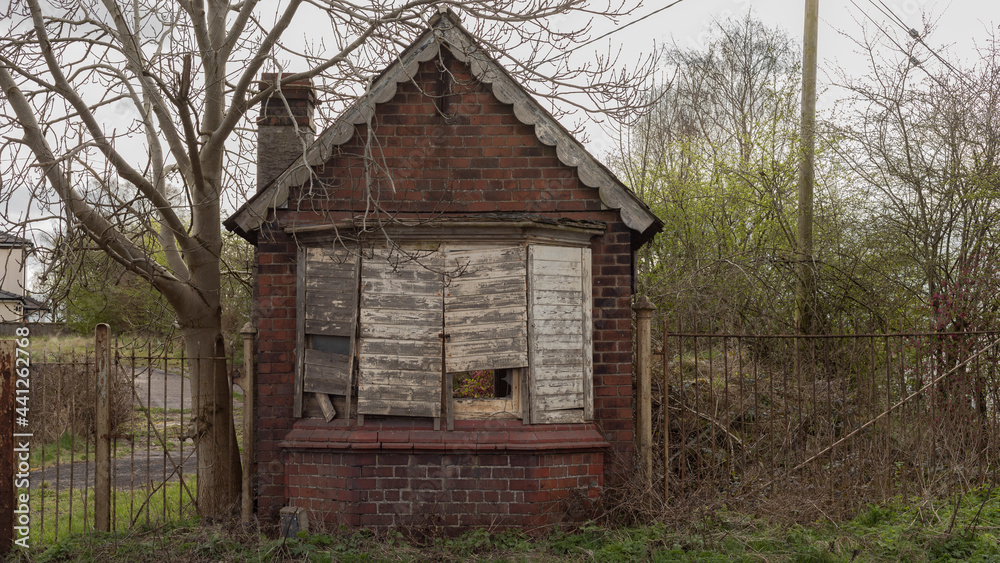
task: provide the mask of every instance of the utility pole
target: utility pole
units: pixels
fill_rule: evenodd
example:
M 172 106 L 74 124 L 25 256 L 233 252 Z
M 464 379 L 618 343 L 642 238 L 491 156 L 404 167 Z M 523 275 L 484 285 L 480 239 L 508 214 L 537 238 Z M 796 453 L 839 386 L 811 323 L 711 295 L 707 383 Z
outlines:
M 816 109 L 817 57 L 819 0 L 805 0 L 803 56 L 803 81 L 801 105 L 801 131 L 802 153 L 799 165 L 797 244 L 798 272 L 796 326 L 800 334 L 812 333 L 815 328 L 815 313 L 814 309 L 816 286 L 813 264 L 813 205 Z

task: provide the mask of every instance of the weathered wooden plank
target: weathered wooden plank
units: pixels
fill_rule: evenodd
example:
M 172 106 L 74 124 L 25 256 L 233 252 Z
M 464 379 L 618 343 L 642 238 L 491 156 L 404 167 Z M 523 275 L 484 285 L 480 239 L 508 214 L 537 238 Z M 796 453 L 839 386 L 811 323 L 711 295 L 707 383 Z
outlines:
M 456 279 L 475 279 L 479 280 L 508 277 L 514 278 L 519 277 L 523 279 L 525 275 L 526 266 L 524 261 L 512 261 L 508 262 L 481 263 L 455 267 L 450 269 L 446 269 L 446 284 Z
M 467 307 L 463 299 L 462 306 L 448 309 L 448 325 L 452 327 L 517 324 L 526 326 L 526 311 L 523 304 L 519 306 L 485 307 L 477 308 Z
M 477 341 L 503 340 L 516 339 L 525 340 L 527 336 L 526 323 L 518 320 L 506 323 L 473 324 L 470 319 L 470 324 L 464 325 L 450 325 L 447 333 L 450 338 L 448 344 Z
M 332 283 L 338 283 L 345 284 L 351 281 L 356 280 L 355 271 L 356 262 L 357 258 L 353 256 L 346 256 L 344 262 L 337 262 L 337 263 L 318 261 L 310 258 L 308 262 L 309 266 L 308 276 L 320 280 L 326 280 Z
M 550 305 L 540 305 L 536 303 L 532 307 L 535 313 L 534 318 L 536 322 L 534 326 L 539 327 L 549 321 L 576 321 L 580 316 L 579 304 L 575 306 L 565 305 L 560 305 L 556 306 Z M 581 298 L 578 293 L 577 299 Z
M 505 399 L 464 399 L 456 398 L 452 400 L 456 415 L 463 419 L 477 419 L 481 420 L 486 419 L 494 420 L 501 419 L 516 419 L 520 413 L 515 402 L 509 398 Z
M 436 323 L 440 323 L 441 319 L 441 312 L 439 307 L 436 309 L 431 308 L 419 309 L 393 309 L 373 307 L 361 310 L 361 325 L 373 322 L 377 319 L 382 320 L 385 316 L 390 316 L 394 319 L 396 324 L 413 325 L 424 325 Z M 439 302 L 440 298 L 436 298 Z
M 543 260 L 535 263 L 533 270 L 533 275 L 546 277 L 550 276 L 567 277 L 573 277 L 580 278 L 582 271 L 582 265 L 579 260 L 571 261 L 557 261 Z
M 441 294 L 441 280 L 407 280 L 375 279 L 367 278 L 363 280 L 362 292 L 372 294 L 400 296 L 432 296 Z
M 591 252 L 590 248 L 584 248 L 581 254 L 582 263 L 581 278 L 583 284 L 582 295 L 584 301 L 582 306 L 584 346 L 583 350 L 584 372 L 583 376 L 584 388 L 584 420 L 589 421 L 593 420 L 594 407 L 593 394 L 593 322 L 592 318 L 593 308 L 592 304 L 593 286 Z M 666 410 L 666 401 L 663 406 Z
M 328 393 L 342 395 L 348 395 L 351 378 L 352 359 L 350 356 L 307 349 L 304 355 L 305 368 L 304 375 L 304 392 Z
M 586 384 L 584 380 L 587 374 L 584 355 L 587 344 L 585 334 L 592 330 L 586 319 L 585 308 L 589 307 L 589 280 L 584 280 L 582 276 L 590 271 L 588 249 L 547 247 L 542 245 L 535 245 L 529 248 L 529 319 L 530 332 L 529 347 L 531 362 L 529 373 L 531 384 L 531 422 L 541 423 L 564 419 L 565 415 L 552 414 L 567 409 L 579 409 L 581 420 L 585 402 Z
M 350 337 L 354 332 L 355 325 L 353 321 L 347 320 L 339 320 L 337 321 L 307 318 L 305 321 L 305 332 L 308 334 L 332 336 L 339 336 Z
M 572 392 L 566 389 L 559 389 L 555 392 L 539 398 L 539 404 L 544 411 L 575 409 L 583 409 L 584 403 L 582 389 L 576 392 Z
M 555 371 L 544 367 L 540 369 L 545 377 L 545 381 L 540 385 L 540 389 L 551 391 L 554 393 L 582 393 L 583 389 L 582 375 L 578 372 L 571 373 L 565 370 Z
M 583 368 L 583 346 L 575 348 L 549 348 L 540 351 L 536 354 L 532 356 L 532 361 L 538 365 L 538 369 L 545 374 L 555 374 L 557 371 L 561 373 L 564 368 L 567 373 L 572 373 L 574 377 L 582 377 L 586 372 Z M 546 377 L 557 377 L 554 375 L 546 375 Z
M 545 289 L 536 287 L 534 302 L 537 305 L 554 306 L 568 306 L 577 307 L 576 301 L 580 294 L 576 291 L 565 291 Z
M 306 250 L 299 246 L 297 253 L 296 298 L 296 368 L 293 393 L 293 417 L 302 418 L 304 367 L 305 333 L 304 323 L 306 306 L 305 286 L 307 255 Z
M 309 283 L 307 282 L 306 292 L 309 300 L 309 311 L 306 313 L 312 313 L 314 309 L 329 310 L 348 311 L 354 308 L 357 303 L 357 286 L 352 284 L 342 289 L 328 286 L 309 289 Z
M 330 422 L 336 417 L 337 412 L 329 396 L 325 393 L 313 393 L 319 405 L 324 418 L 326 422 Z
M 363 280 L 387 280 L 403 282 L 440 281 L 441 262 L 442 258 L 439 253 L 432 253 L 417 259 L 397 262 L 392 258 L 387 258 L 383 252 L 376 252 L 373 257 L 363 260 Z
M 298 281 L 300 307 L 297 328 L 301 341 L 298 347 L 300 355 L 295 403 L 297 412 L 301 413 L 302 393 L 314 393 L 327 418 L 335 409 L 323 401 L 329 392 L 349 397 L 353 357 L 307 349 L 305 340 L 310 335 L 340 336 L 354 338 L 357 314 L 358 284 L 358 256 L 353 250 L 342 247 L 311 247 L 300 250 L 300 265 Z M 349 345 L 349 350 L 353 351 L 353 345 Z
M 582 320 L 548 320 L 544 319 L 540 321 L 536 321 L 532 331 L 553 336 L 568 335 L 573 335 L 582 337 L 583 327 L 584 326 Z M 577 310 L 578 317 L 581 313 Z
M 527 365 L 526 274 L 526 249 L 520 245 L 502 248 L 487 249 L 481 248 L 457 251 L 449 247 L 447 255 L 448 264 L 464 264 L 464 274 L 451 278 L 445 289 L 445 332 L 451 336 L 445 347 L 447 357 L 446 366 L 448 371 L 465 371 L 479 369 L 497 369 Z M 489 304 L 494 308 L 470 308 L 469 301 Z
M 524 303 L 524 294 L 526 290 L 525 279 L 523 275 L 517 278 L 506 277 L 496 278 L 461 279 L 463 280 L 453 279 L 450 285 L 445 287 L 445 293 L 447 297 L 461 298 L 486 294 L 498 294 L 509 295 L 512 299 L 516 295 L 520 295 L 520 301 Z
M 457 279 L 474 280 L 480 280 L 500 278 L 524 278 L 526 269 L 526 264 L 522 261 L 516 262 L 502 262 L 486 264 L 478 264 L 474 266 L 446 270 L 446 285 Z
M 581 423 L 585 421 L 583 409 L 572 409 L 570 410 L 549 410 L 541 412 L 537 418 L 532 420 L 533 423 L 540 424 L 560 424 Z
M 357 253 L 352 249 L 348 249 L 342 246 L 314 246 L 305 248 L 305 252 L 307 259 L 314 263 L 323 263 L 339 265 L 348 264 L 355 265 Z
M 554 275 L 546 275 L 532 276 L 532 284 L 540 290 L 569 291 L 578 292 L 582 290 L 582 285 L 578 274 L 574 277 Z
M 430 341 L 439 342 L 438 336 L 441 331 L 440 326 L 426 325 L 410 325 L 405 333 L 401 333 L 399 323 L 386 324 L 364 323 L 361 327 L 361 338 L 381 340 L 390 343 L 405 341 L 416 341 L 423 342 Z M 379 352 L 389 354 L 394 351 L 390 348 Z M 373 348 L 368 347 L 370 354 Z
M 459 350 L 455 352 L 456 356 L 447 358 L 447 371 L 452 373 L 484 369 L 502 369 L 527 366 L 527 352 L 496 352 L 474 349 L 470 350 Z
M 360 358 L 364 360 L 362 368 L 371 365 L 371 358 L 380 356 L 389 357 L 403 356 L 408 357 L 435 357 L 440 359 L 440 343 L 427 340 L 405 340 L 382 338 L 361 338 Z
M 463 268 L 474 269 L 480 264 L 491 264 L 511 262 L 524 264 L 526 259 L 526 252 L 524 247 L 519 245 L 513 245 L 501 247 L 495 247 L 480 245 L 464 245 L 460 243 L 449 243 L 447 250 L 446 268 L 450 271 L 456 268 Z M 475 260 L 468 258 L 467 253 L 476 255 Z
M 397 401 L 404 400 L 418 402 L 436 402 L 440 401 L 440 390 L 437 384 L 430 386 L 416 386 L 398 383 L 398 373 L 407 373 L 405 372 L 397 372 L 388 375 L 383 379 L 377 378 L 365 384 L 370 385 L 389 382 L 393 384 L 379 385 L 379 394 L 376 400 Z M 364 414 L 372 414 L 367 412 Z
M 418 402 L 410 400 L 396 400 L 392 401 L 381 399 L 361 400 L 359 397 L 359 415 L 405 416 L 412 417 L 440 417 L 441 413 L 440 401 L 430 402 Z
M 404 295 L 386 294 L 375 296 L 363 289 L 361 309 L 363 318 L 366 310 L 370 312 L 378 310 L 387 311 L 384 315 L 391 315 L 395 312 L 408 310 L 415 311 L 426 311 L 436 309 L 440 310 L 441 300 L 441 295 Z
M 442 260 L 441 253 L 423 254 L 419 260 L 394 263 L 386 259 L 387 252 L 383 250 L 362 263 L 361 338 L 359 361 L 358 414 L 440 417 L 441 413 L 441 342 L 438 336 L 443 326 L 442 298 L 443 280 L 439 272 Z
M 312 393 L 306 393 L 303 400 L 303 416 L 309 418 L 325 418 L 323 411 L 319 404 L 318 394 Z M 330 400 L 335 411 L 345 419 L 349 418 L 349 411 L 346 397 L 331 395 L 326 395 Z
M 432 357 L 428 356 L 402 356 L 374 355 L 366 358 L 366 365 L 369 369 L 390 371 L 395 370 L 424 371 L 434 371 L 440 369 L 441 359 L 439 356 Z
M 580 259 L 580 248 L 543 245 L 532 245 L 530 249 L 536 262 L 554 261 L 573 262 L 578 262 Z

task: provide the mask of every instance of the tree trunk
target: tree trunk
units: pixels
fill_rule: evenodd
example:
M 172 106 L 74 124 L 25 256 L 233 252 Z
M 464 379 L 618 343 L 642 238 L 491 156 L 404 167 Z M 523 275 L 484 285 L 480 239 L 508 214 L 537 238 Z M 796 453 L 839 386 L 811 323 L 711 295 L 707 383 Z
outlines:
M 210 318 L 216 322 L 214 327 L 181 328 L 192 376 L 193 402 L 191 426 L 189 433 L 195 441 L 197 460 L 197 505 L 199 514 L 203 520 L 209 522 L 228 518 L 234 515 L 239 505 L 239 495 L 241 488 L 241 470 L 232 409 L 232 386 L 228 374 L 220 316 L 216 314 Z

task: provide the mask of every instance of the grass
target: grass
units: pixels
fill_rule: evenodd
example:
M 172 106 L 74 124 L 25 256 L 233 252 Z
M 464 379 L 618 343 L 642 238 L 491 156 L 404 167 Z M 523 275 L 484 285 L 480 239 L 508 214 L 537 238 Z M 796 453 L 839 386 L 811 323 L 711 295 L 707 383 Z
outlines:
M 92 488 L 56 491 L 51 486 L 31 491 L 31 541 L 32 545 L 47 546 L 59 545 L 60 540 L 91 536 L 94 525 L 94 493 Z M 133 530 L 133 521 L 139 529 L 150 529 L 193 516 L 189 495 L 178 483 L 172 482 L 161 488 L 155 488 L 150 492 L 140 489 L 131 490 L 112 489 L 112 530 Z M 195 476 L 189 476 L 184 479 L 188 489 L 194 494 L 196 483 Z
M 66 431 L 61 434 L 56 441 L 43 444 L 38 447 L 33 447 L 30 456 L 30 463 L 32 468 L 48 467 L 53 465 L 70 463 L 87 459 L 93 459 L 94 451 L 94 445 L 92 441 L 88 441 L 85 437 Z
M 59 541 L 14 554 L 12 561 L 164 561 L 179 562 L 224 561 L 579 561 L 618 562 L 634 561 L 691 562 L 863 562 L 906 561 L 915 563 L 982 562 L 1000 561 L 1000 495 L 991 489 L 981 489 L 953 499 L 917 499 L 886 506 L 871 506 L 845 522 L 821 522 L 810 526 L 786 525 L 762 517 L 719 511 L 673 527 L 661 522 L 631 528 L 589 524 L 572 530 L 555 530 L 541 537 L 514 531 L 472 530 L 458 537 L 407 538 L 399 531 L 376 534 L 363 530 L 338 530 L 326 533 L 304 534 L 286 541 L 269 538 L 258 529 L 247 530 L 238 525 L 223 527 L 200 526 L 193 518 L 180 518 L 168 523 L 143 523 L 133 531 L 114 534 L 76 533 L 71 535 L 61 534 Z

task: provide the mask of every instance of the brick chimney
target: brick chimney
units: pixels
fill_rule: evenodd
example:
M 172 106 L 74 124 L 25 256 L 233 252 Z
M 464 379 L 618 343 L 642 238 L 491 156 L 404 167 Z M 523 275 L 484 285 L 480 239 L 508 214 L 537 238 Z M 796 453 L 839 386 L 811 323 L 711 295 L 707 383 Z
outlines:
M 313 119 L 316 96 L 310 79 L 304 79 L 282 85 L 280 94 L 277 90 L 261 103 L 260 117 L 258 122 L 257 187 L 258 193 L 269 184 L 303 153 L 304 148 L 312 144 L 315 134 Z M 261 79 L 263 89 L 274 84 L 278 78 L 278 73 L 263 73 Z M 281 76 L 290 76 L 289 72 Z

